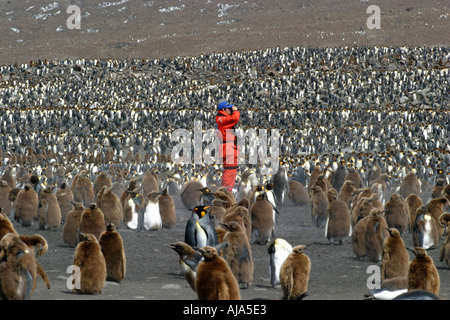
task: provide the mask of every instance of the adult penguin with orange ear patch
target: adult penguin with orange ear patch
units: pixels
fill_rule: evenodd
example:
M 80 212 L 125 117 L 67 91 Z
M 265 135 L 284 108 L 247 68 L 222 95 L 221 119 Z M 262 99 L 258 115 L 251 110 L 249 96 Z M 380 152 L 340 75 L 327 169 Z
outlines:
M 211 220 L 209 215 L 209 211 L 210 206 L 197 206 L 192 209 L 192 217 L 188 220 L 185 231 L 185 242 L 191 246 L 200 248 L 206 246 L 216 246 L 219 242 L 217 233 Z
M 293 248 L 290 254 L 283 263 L 280 269 L 280 282 L 283 293 L 283 299 L 288 300 L 299 300 L 304 298 L 307 294 L 308 285 L 311 266 L 311 262 L 308 256 L 304 254 L 306 247 L 305 245 L 298 245 Z
M 75 252 L 73 264 L 80 268 L 80 286 L 78 289 L 75 282 L 75 288 L 72 290 L 76 293 L 87 294 L 94 294 L 101 293 L 103 287 L 106 280 L 106 276 L 107 272 L 105 259 L 101 250 L 100 245 L 96 237 L 90 233 L 79 233 L 80 242 L 77 246 Z
M 240 300 L 240 291 L 238 283 L 229 266 L 225 260 L 219 256 L 217 251 L 214 247 L 206 246 L 199 249 L 200 253 L 203 255 L 204 259 L 198 266 L 196 280 L 196 292 L 199 300 Z

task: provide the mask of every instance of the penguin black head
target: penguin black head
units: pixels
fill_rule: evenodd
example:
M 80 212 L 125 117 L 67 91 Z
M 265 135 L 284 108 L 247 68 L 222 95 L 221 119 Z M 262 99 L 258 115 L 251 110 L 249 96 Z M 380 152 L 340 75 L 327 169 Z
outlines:
M 198 218 L 203 218 L 207 213 L 207 209 L 208 209 L 212 206 L 197 206 L 190 210 L 195 213 L 200 217 Z
M 109 231 L 115 231 L 116 229 L 115 225 L 113 224 L 115 223 L 109 222 L 107 226 L 106 225 L 106 230 Z
M 416 258 L 421 259 L 425 258 L 428 255 L 425 249 L 421 247 L 417 247 L 413 248 L 406 248 L 409 249 L 414 254 Z
M 274 183 L 273 182 L 269 182 L 270 183 L 267 183 L 265 188 L 267 189 L 265 190 L 273 190 L 274 186 Z
M 91 203 L 89 206 L 89 207 L 91 210 L 95 210 L 97 207 L 96 203 Z
M 84 233 L 77 231 L 77 234 L 78 232 L 80 242 L 92 243 L 96 243 L 98 242 L 96 238 L 93 234 L 89 233 Z

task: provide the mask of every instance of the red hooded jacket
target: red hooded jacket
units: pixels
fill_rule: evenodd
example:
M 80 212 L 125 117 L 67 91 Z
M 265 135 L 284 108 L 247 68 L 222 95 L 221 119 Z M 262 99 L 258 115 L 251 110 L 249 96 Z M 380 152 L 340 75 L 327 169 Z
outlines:
M 237 166 L 238 149 L 237 140 L 236 136 L 231 132 L 235 129 L 235 125 L 239 122 L 240 112 L 236 110 L 229 116 L 224 110 L 220 110 L 216 116 L 216 122 L 220 133 L 218 137 L 223 146 L 219 149 L 221 158 L 222 156 L 224 166 Z M 228 158 L 228 160 L 226 156 L 228 147 L 228 150 L 233 150 L 233 156 L 231 159 L 231 153 Z M 233 149 L 229 149 L 232 147 L 228 144 L 232 144 Z

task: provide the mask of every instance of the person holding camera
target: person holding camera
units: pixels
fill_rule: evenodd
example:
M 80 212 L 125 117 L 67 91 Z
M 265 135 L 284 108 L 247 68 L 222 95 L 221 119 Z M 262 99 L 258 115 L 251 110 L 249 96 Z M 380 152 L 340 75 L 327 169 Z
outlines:
M 238 166 L 238 161 L 239 147 L 237 143 L 237 138 L 234 132 L 236 126 L 240 118 L 240 113 L 236 107 L 222 98 L 219 102 L 217 107 L 218 111 L 216 118 L 217 127 L 219 131 L 219 140 L 221 143 L 219 150 L 219 154 L 223 161 L 223 171 L 221 185 L 227 187 L 228 192 L 232 192 L 236 178 Z

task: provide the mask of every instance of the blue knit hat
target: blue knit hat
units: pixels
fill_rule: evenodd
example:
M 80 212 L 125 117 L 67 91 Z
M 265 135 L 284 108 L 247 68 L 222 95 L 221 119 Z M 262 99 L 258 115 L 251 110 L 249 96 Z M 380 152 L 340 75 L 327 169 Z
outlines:
M 222 110 L 224 109 L 233 107 L 233 105 L 228 103 L 226 100 L 222 99 L 220 100 L 219 101 L 218 106 L 218 110 Z

